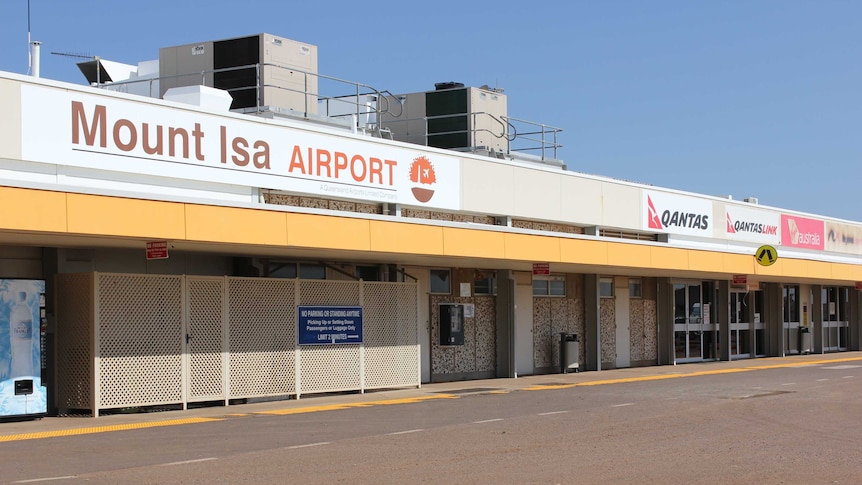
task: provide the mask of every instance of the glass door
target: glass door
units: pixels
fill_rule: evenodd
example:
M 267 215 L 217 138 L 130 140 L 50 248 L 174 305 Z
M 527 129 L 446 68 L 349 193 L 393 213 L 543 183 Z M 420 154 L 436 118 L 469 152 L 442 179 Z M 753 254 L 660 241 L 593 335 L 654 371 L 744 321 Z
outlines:
M 849 310 L 849 291 L 847 288 L 833 287 L 823 287 L 822 292 L 823 346 L 825 351 L 847 351 Z
M 688 362 L 715 359 L 718 354 L 717 341 L 717 327 L 711 314 L 712 310 L 711 306 L 712 294 L 715 285 L 710 282 L 675 282 L 674 287 L 674 328 L 675 362 Z
M 696 315 L 700 309 L 700 285 L 685 283 L 674 283 L 674 327 L 675 361 L 702 360 L 701 336 L 699 329 L 699 319 Z
M 764 313 L 764 298 L 763 291 L 757 290 L 749 293 L 745 299 L 750 303 L 753 301 L 753 321 L 755 341 L 754 345 L 755 349 L 755 355 L 758 357 L 765 357 L 767 352 L 766 347 L 766 337 Z
M 799 300 L 800 290 L 798 286 L 785 286 L 782 288 L 783 300 L 783 321 L 784 343 L 784 354 L 796 354 L 800 352 L 799 345 L 799 328 L 801 324 L 800 311 L 800 302 Z
M 748 293 L 743 291 L 732 291 L 730 294 L 730 350 L 732 359 L 743 358 L 747 358 L 751 356 L 752 346 L 752 323 L 751 323 Z

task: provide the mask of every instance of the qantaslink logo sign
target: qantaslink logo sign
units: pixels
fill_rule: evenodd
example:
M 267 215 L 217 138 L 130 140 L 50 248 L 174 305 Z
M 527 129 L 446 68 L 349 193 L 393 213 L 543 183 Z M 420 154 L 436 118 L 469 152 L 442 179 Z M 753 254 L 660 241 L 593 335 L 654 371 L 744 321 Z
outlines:
M 727 239 L 763 243 L 774 245 L 780 244 L 780 214 L 765 210 L 747 208 L 728 204 L 725 208 L 726 224 L 725 234 Z
M 711 237 L 713 232 L 712 228 L 713 218 L 712 202 L 698 198 L 654 191 L 643 191 L 642 228 L 647 230 L 665 233 Z

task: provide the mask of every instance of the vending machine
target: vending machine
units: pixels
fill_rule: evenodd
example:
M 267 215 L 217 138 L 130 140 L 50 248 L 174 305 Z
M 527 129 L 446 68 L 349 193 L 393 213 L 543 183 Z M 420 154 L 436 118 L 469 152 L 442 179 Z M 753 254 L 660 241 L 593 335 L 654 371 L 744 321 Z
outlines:
M 47 411 L 47 393 L 43 381 L 44 364 L 43 353 L 46 324 L 45 305 L 45 280 L 0 279 L 0 419 L 12 417 L 35 417 L 44 416 Z

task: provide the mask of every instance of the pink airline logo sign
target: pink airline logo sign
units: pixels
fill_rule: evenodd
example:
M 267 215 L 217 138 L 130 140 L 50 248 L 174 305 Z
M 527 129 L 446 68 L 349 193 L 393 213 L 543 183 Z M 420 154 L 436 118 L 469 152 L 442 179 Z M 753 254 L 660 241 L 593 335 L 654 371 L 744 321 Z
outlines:
M 781 219 L 782 230 L 781 233 L 781 245 L 806 249 L 823 250 L 825 243 L 825 232 L 824 221 L 782 214 Z

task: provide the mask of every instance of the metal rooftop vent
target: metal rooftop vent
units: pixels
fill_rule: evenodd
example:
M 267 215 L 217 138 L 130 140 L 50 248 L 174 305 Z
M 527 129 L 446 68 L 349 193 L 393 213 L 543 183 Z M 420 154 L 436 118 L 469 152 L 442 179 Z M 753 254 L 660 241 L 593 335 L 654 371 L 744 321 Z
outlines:
M 453 82 L 445 82 L 435 83 L 435 90 L 441 90 L 452 89 L 463 88 L 466 86 L 462 83 L 458 82 Z

